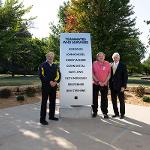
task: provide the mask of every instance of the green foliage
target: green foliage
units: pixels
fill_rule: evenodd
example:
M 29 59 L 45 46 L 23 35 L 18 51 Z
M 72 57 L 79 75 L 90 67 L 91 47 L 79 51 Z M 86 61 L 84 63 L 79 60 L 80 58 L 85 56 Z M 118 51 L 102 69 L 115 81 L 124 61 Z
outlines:
M 146 20 L 148 21 L 143 21 L 148 25 L 150 25 L 150 20 Z M 147 40 L 149 40 L 148 43 L 150 46 L 150 38 Z M 150 30 L 149 31 L 150 33 Z M 148 37 L 149 37 L 149 36 L 148 35 Z
M 45 56 L 48 51 L 52 51 L 51 50 L 49 47 L 49 42 L 47 38 L 44 38 L 40 40 L 36 38 L 34 39 L 33 40 L 34 55 L 35 53 L 36 57 L 34 58 L 34 62 L 32 63 L 34 63 L 34 67 L 36 70 L 36 72 L 38 68 L 41 63 L 41 62 L 45 61 L 46 57 L 45 59 Z
M 18 95 L 17 97 L 16 95 L 16 100 L 21 102 L 25 100 L 25 99 L 24 95 Z
M 140 85 L 140 86 L 137 87 L 135 91 L 136 95 L 139 97 L 143 97 L 143 96 L 145 92 L 145 87 Z
M 135 73 L 142 74 L 143 72 L 143 65 L 140 63 L 133 66 L 134 65 L 129 65 L 127 66 L 128 70 L 128 73 L 131 75 Z
M 133 86 L 133 88 L 137 88 L 134 86 L 139 86 L 139 85 L 143 86 L 148 87 L 150 86 L 150 81 L 145 80 L 141 79 L 143 76 L 139 75 L 135 76 L 129 76 L 128 80 L 128 84 L 129 86 Z M 134 91 L 135 91 L 135 90 L 134 89 Z
M 26 95 L 29 97 L 34 97 L 36 92 L 36 89 L 33 87 L 28 87 L 25 91 Z
M 27 29 L 29 24 L 32 19 L 33 18 L 25 19 L 23 17 L 26 13 L 30 11 L 31 7 L 25 8 L 24 7 L 23 3 L 19 3 L 19 1 L 17 0 L 6 0 L 4 4 L 1 8 L 0 6 L 0 24 L 1 42 L 2 46 L 5 46 L 5 43 L 8 47 L 9 42 L 13 42 L 12 39 L 14 39 L 15 36 L 25 35 L 27 34 L 23 31 L 27 31 Z
M 0 92 L 0 98 L 9 98 L 11 95 L 11 90 L 6 88 L 5 89 L 1 89 Z
M 149 55 L 148 59 L 143 62 L 143 64 L 144 72 L 147 74 L 145 75 L 150 75 L 150 57 Z
M 9 75 L 10 76 L 6 75 L 1 75 L 0 78 L 0 86 L 14 86 L 29 85 L 39 85 L 41 84 L 40 81 L 39 77 L 34 75 L 35 76 L 28 76 L 30 75 L 26 76 L 23 76 L 17 75 L 13 78 Z
M 0 71 L 2 71 L 4 73 L 10 71 L 8 72 L 12 72 L 12 76 L 17 72 L 15 71 L 19 68 L 22 68 L 21 63 L 23 64 L 22 57 L 28 53 L 28 50 L 25 48 L 27 44 L 29 39 L 31 39 L 31 35 L 28 30 L 31 24 L 31 21 L 35 18 L 31 17 L 27 19 L 23 16 L 30 11 L 32 7 L 24 8 L 23 2 L 19 2 L 19 0 L 6 0 L 4 4 L 0 8 L 0 54 L 0 67 L 1 65 Z
M 146 96 L 144 96 L 143 99 L 144 102 L 150 102 L 150 97 Z
M 59 27 L 52 24 L 51 23 L 50 29 L 51 27 L 51 32 L 52 30 L 53 34 L 50 34 L 48 40 L 48 49 L 49 51 L 53 51 L 55 54 L 55 60 L 58 61 L 59 61 L 59 57 L 60 53 L 59 55 L 60 50 L 59 45 L 60 41 L 59 38 L 59 34 L 60 30 Z
M 41 62 L 45 60 L 45 51 L 46 51 L 48 46 L 46 45 L 48 45 L 44 40 L 40 40 L 36 38 L 32 38 L 34 39 L 29 39 L 23 42 L 25 43 L 21 46 L 21 51 L 19 55 L 18 56 L 15 61 L 16 63 L 16 70 L 15 68 L 16 72 L 18 72 L 24 74 L 24 75 L 29 74 L 33 74 L 35 72 L 37 73 L 38 68 Z M 19 54 L 19 51 L 18 52 Z
M 112 1 L 104 0 L 99 1 L 95 0 L 96 1 L 84 0 L 72 0 L 60 7 L 59 16 L 60 21 L 59 22 L 59 30 L 66 32 L 87 32 L 91 33 L 92 41 L 92 50 L 93 58 L 100 51 L 106 52 L 106 59 L 111 61 L 111 57 L 114 52 L 119 52 L 122 60 L 127 62 L 128 65 L 133 65 L 133 61 L 136 61 L 139 66 L 141 60 L 144 56 L 145 48 L 143 44 L 139 39 L 138 35 L 140 35 L 138 31 L 135 27 L 135 19 L 130 16 L 134 14 L 132 5 L 129 4 L 129 0 L 116 0 Z

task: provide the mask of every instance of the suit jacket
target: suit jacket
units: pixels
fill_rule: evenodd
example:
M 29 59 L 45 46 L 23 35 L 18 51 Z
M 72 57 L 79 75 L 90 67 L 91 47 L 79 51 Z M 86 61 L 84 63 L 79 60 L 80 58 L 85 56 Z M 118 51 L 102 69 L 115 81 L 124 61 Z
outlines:
M 111 66 L 111 76 L 109 82 L 110 89 L 113 89 L 119 92 L 121 90 L 121 86 L 122 87 L 126 88 L 127 84 L 128 76 L 126 65 L 120 62 L 119 63 L 116 70 L 115 74 L 113 76 L 113 69 Z
M 51 67 L 47 61 L 46 63 L 46 61 L 42 63 L 39 68 L 38 73 L 42 83 L 42 88 L 46 88 L 44 89 L 48 88 L 46 89 L 50 88 L 50 81 L 56 81 L 58 84 L 60 81 L 61 76 L 60 71 L 57 65 L 53 63 Z

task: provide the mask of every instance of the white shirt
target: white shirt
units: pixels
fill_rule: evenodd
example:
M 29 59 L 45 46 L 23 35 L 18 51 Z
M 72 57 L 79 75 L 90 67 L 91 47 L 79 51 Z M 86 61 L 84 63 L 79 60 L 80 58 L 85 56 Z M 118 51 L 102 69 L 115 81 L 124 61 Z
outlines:
M 119 60 L 116 64 L 114 61 L 113 65 L 112 69 L 113 67 L 113 74 L 115 74 L 117 68 L 119 63 Z
M 49 63 L 46 59 L 46 63 L 47 61 L 51 68 L 52 64 L 53 63 Z

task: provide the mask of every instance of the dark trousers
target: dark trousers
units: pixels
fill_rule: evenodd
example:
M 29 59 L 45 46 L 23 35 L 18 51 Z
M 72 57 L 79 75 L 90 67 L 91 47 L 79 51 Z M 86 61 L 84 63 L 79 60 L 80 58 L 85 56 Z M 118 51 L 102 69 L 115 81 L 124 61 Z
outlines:
M 100 91 L 101 95 L 101 110 L 103 114 L 107 114 L 108 112 L 108 97 L 107 99 L 108 91 L 108 86 L 105 86 L 101 87 L 103 86 L 93 84 L 93 106 L 92 104 L 93 113 L 97 113 L 98 109 L 98 96 Z
M 120 104 L 120 113 L 123 117 L 125 114 L 125 101 L 124 92 L 119 92 L 113 89 L 111 89 L 111 98 L 113 106 L 113 108 L 115 115 L 119 115 L 119 113 L 117 105 L 117 97 L 118 97 Z
M 52 87 L 50 88 L 43 88 L 42 91 L 42 98 L 41 107 L 40 116 L 40 120 L 44 120 L 46 119 L 47 105 L 47 101 L 49 97 L 49 117 L 54 117 L 55 113 L 56 98 L 56 91 L 57 87 Z

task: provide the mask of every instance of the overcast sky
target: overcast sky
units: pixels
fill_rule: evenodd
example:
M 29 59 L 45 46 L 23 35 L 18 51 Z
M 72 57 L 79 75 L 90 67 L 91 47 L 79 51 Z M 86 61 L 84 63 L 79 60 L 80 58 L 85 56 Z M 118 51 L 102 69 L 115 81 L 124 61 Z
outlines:
M 142 32 L 141 37 L 141 39 L 144 40 L 142 41 L 146 43 L 148 38 L 147 37 L 149 33 L 150 26 L 146 26 L 148 25 L 143 21 L 146 20 L 150 20 L 150 12 L 149 14 L 150 6 L 150 0 L 131 0 L 131 3 L 134 7 L 134 9 L 133 9 L 135 13 L 134 16 L 138 17 L 136 19 L 136 27 L 139 28 L 140 32 Z
M 62 5 L 64 1 L 68 1 L 66 0 L 23 0 L 26 7 L 27 6 L 33 5 L 33 7 L 31 11 L 28 15 L 31 16 L 37 16 L 37 20 L 36 18 L 34 22 L 34 28 L 30 30 L 35 37 L 47 37 L 49 34 L 49 24 L 50 22 L 54 22 L 56 25 L 58 20 L 57 16 L 58 10 L 60 5 Z M 136 18 L 137 16 L 136 22 L 136 26 L 142 34 L 141 34 L 140 38 L 146 45 L 148 41 L 148 37 L 150 26 L 148 27 L 144 21 L 145 20 L 150 20 L 150 12 L 149 14 L 150 6 L 150 0 L 130 0 L 130 3 L 134 6 L 134 10 Z M 149 52 L 150 54 L 150 49 Z
M 34 21 L 34 28 L 30 30 L 32 31 L 30 32 L 32 32 L 34 36 L 39 37 L 47 37 L 49 34 L 49 23 L 51 22 L 55 22 L 53 23 L 57 24 L 58 20 L 57 14 L 59 9 L 59 6 L 62 5 L 65 0 L 24 0 L 25 7 L 26 6 L 34 5 L 33 6 L 33 7 L 31 11 L 28 15 L 31 16 L 37 16 L 37 17 Z

